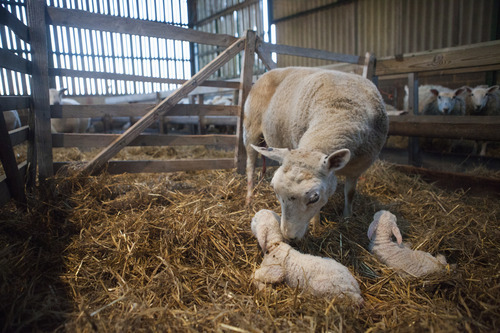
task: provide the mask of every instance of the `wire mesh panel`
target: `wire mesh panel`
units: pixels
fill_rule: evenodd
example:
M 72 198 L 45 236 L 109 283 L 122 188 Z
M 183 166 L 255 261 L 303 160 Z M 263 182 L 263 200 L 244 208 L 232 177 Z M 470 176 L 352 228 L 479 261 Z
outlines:
M 142 78 L 137 80 L 100 78 L 55 75 L 52 84 L 56 88 L 68 88 L 68 95 L 109 95 L 142 94 L 175 89 L 179 84 L 165 83 L 160 79 L 189 79 L 191 75 L 190 42 L 169 39 L 105 31 L 94 29 L 85 29 L 69 25 L 48 25 L 49 45 L 51 68 L 80 71 L 130 75 Z M 183 0 L 75 0 L 70 1 L 48 0 L 46 5 L 58 8 L 65 8 L 118 17 L 165 23 L 187 28 L 188 22 L 187 1 Z

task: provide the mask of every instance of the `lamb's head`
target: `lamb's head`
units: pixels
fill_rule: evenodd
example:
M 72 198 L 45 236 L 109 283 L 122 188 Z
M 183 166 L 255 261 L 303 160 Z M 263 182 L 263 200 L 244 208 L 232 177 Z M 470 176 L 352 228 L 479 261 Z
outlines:
M 284 237 L 288 239 L 302 238 L 305 234 L 310 221 L 327 202 L 329 197 L 334 193 L 338 182 L 334 171 L 341 169 L 349 162 L 351 154 L 348 149 L 342 149 L 327 155 L 320 152 L 303 149 L 292 150 L 279 148 L 264 148 L 252 146 L 256 151 L 269 158 L 282 163 L 274 175 L 271 183 L 280 202 L 282 211 L 281 218 L 281 231 Z
M 439 112 L 446 115 L 451 113 L 454 109 L 456 104 L 461 96 L 466 90 L 465 88 L 459 88 L 454 91 L 448 92 L 439 91 L 436 89 L 431 89 L 431 91 L 437 99 L 437 101 Z
M 67 88 L 64 88 L 59 90 L 52 88 L 50 89 L 49 90 L 49 97 L 50 105 L 60 105 L 64 94 L 67 90 Z
M 264 209 L 256 213 L 251 222 L 251 229 L 254 236 L 256 237 L 263 252 L 266 253 L 270 245 L 283 241 L 283 237 L 281 234 L 279 223 L 279 216 L 275 213 L 269 210 Z
M 496 92 L 500 87 L 497 85 L 491 87 L 485 86 L 479 86 L 472 89 L 469 88 L 468 91 L 470 92 L 470 96 L 472 104 L 474 108 L 474 112 L 480 112 L 485 108 L 492 93 Z
M 374 214 L 374 218 L 368 229 L 367 235 L 370 240 L 379 237 L 390 239 L 393 234 L 396 238 L 398 244 L 402 244 L 402 237 L 399 229 L 396 222 L 397 220 L 396 216 L 390 212 L 385 210 L 381 210 Z

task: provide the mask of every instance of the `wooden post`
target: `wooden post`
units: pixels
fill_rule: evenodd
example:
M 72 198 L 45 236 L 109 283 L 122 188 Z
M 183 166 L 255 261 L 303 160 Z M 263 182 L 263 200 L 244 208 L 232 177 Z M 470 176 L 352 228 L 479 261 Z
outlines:
M 254 59 L 256 40 L 256 35 L 255 31 L 247 30 L 246 33 L 246 40 L 243 59 L 242 63 L 239 98 L 240 114 L 237 122 L 236 129 L 237 140 L 238 140 L 235 152 L 235 162 L 237 169 L 237 173 L 244 174 L 246 167 L 246 151 L 243 142 L 243 136 L 244 104 L 252 86 L 253 74 Z
M 3 111 L 0 111 L 0 158 L 5 172 L 7 184 L 11 195 L 18 203 L 25 204 L 26 202 L 26 198 L 24 190 L 24 185 L 23 178 L 18 168 L 10 137 L 3 114 Z
M 409 73 L 408 76 L 408 92 L 409 96 L 408 105 L 410 114 L 413 113 L 416 117 L 418 114 L 419 107 L 418 88 L 418 77 L 417 73 Z M 408 164 L 419 167 L 422 165 L 422 160 L 420 152 L 419 141 L 419 137 L 409 137 L 408 150 Z
M 128 145 L 148 127 L 176 105 L 180 101 L 196 88 L 200 84 L 211 76 L 214 72 L 231 59 L 243 49 L 245 44 L 245 38 L 240 38 L 230 46 L 216 58 L 207 65 L 179 88 L 150 111 L 112 143 L 87 164 L 81 172 L 81 175 L 89 175 L 100 171 L 108 160 L 114 156 L 122 149 Z
M 48 54 L 45 17 L 46 11 L 46 6 L 44 1 L 27 1 L 27 13 L 28 23 L 31 41 L 32 61 L 32 84 L 31 84 L 33 103 L 33 111 L 35 115 L 35 145 L 39 175 L 39 180 L 43 181 L 47 178 L 53 176 L 53 162 L 52 147 L 51 126 L 50 121 L 51 117 L 50 112 L 49 89 L 48 66 Z

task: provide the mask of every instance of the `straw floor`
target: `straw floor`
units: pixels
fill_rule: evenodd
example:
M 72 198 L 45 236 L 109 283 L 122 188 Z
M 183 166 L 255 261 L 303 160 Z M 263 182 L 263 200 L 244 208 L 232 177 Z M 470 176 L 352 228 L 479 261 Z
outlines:
M 359 309 L 330 298 L 317 298 L 281 284 L 257 292 L 250 278 L 262 259 L 262 254 L 250 230 L 250 219 L 256 211 L 265 208 L 279 212 L 279 205 L 269 184 L 273 169 L 256 186 L 253 208 L 245 208 L 246 179 L 232 170 L 111 176 L 106 174 L 82 179 L 70 176 L 58 176 L 31 194 L 26 212 L 10 204 L 0 209 L 0 324 L 3 332 L 47 331 L 88 332 L 349 332 L 368 331 L 496 332 L 500 330 L 500 201 L 494 198 L 474 197 L 462 192 L 445 192 L 412 176 L 397 172 L 388 164 L 377 162 L 359 181 L 353 216 L 348 222 L 341 218 L 343 198 L 341 185 L 322 211 L 322 226 L 292 246 L 304 252 L 333 258 L 347 266 L 359 282 L 366 303 Z M 442 275 L 420 279 L 403 279 L 368 253 L 366 232 L 374 213 L 380 209 L 387 209 L 396 214 L 404 239 L 420 250 L 443 254 L 457 268 Z M 170 151 L 175 158 L 179 151 Z

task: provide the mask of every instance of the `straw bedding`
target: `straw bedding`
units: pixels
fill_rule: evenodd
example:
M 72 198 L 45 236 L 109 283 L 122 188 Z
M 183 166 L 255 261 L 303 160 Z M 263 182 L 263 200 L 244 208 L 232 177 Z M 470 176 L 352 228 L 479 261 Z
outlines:
M 0 320 L 4 332 L 21 331 L 120 332 L 185 332 L 193 331 L 252 332 L 429 331 L 444 332 L 467 331 L 496 331 L 500 329 L 499 227 L 500 203 L 497 199 L 470 196 L 463 192 L 445 192 L 414 177 L 397 172 L 388 164 L 377 162 L 359 181 L 353 216 L 347 223 L 340 218 L 343 199 L 341 186 L 322 211 L 322 225 L 303 240 L 292 245 L 303 252 L 334 258 L 348 267 L 360 284 L 365 302 L 364 307 L 356 308 L 333 299 L 316 298 L 280 284 L 259 292 L 252 286 L 251 275 L 262 259 L 262 254 L 250 230 L 250 219 L 256 211 L 265 208 L 279 212 L 279 205 L 269 184 L 272 172 L 268 172 L 256 188 L 253 208 L 245 208 L 246 179 L 232 170 L 111 176 L 106 174 L 82 179 L 69 175 L 56 177 L 30 195 L 30 203 L 26 213 L 10 204 L 0 209 Z M 404 239 L 420 250 L 442 254 L 458 267 L 443 275 L 417 279 L 403 279 L 368 253 L 366 232 L 374 213 L 380 209 L 387 209 L 396 214 Z M 182 153 L 169 151 L 174 158 Z

